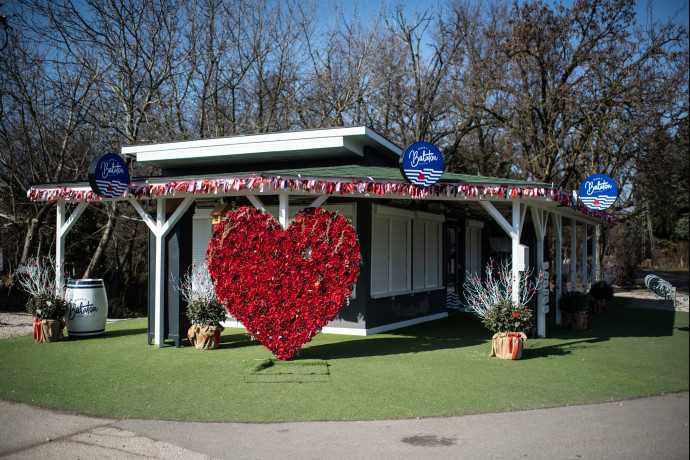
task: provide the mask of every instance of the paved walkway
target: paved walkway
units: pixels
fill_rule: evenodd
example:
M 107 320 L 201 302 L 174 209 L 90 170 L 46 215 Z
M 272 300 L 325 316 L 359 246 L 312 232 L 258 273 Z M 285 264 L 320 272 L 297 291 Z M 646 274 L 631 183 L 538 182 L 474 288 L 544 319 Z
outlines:
M 653 397 L 597 404 L 505 413 L 417 419 L 343 422 L 306 422 L 259 424 L 174 422 L 149 420 L 116 420 L 87 417 L 47 410 L 24 404 L 0 400 L 0 459 L 103 459 L 184 458 L 190 460 L 215 458 L 254 459 L 294 458 L 305 459 L 360 459 L 481 458 L 504 459 L 516 458 L 559 459 L 577 458 L 590 459 L 687 459 L 689 455 L 689 399 L 687 391 Z

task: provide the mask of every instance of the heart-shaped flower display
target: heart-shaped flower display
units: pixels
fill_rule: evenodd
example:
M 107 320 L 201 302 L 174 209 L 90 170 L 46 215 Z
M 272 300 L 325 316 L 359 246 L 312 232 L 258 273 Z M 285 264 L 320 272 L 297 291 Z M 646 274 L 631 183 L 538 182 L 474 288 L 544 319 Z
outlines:
M 308 208 L 297 215 L 291 225 L 285 231 L 267 214 L 252 208 L 242 208 L 230 213 L 215 226 L 207 254 L 209 271 L 214 281 L 217 297 L 234 317 L 244 325 L 249 333 L 280 359 L 289 359 L 324 326 L 333 319 L 351 293 L 359 273 L 360 253 L 355 231 L 348 220 L 338 214 L 318 208 Z

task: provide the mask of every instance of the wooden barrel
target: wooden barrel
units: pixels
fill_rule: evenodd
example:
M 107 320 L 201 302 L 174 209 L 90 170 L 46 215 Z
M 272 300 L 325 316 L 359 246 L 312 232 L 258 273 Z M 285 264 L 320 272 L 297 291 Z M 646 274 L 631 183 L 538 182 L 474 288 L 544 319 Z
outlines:
M 68 305 L 65 320 L 69 338 L 87 338 L 100 336 L 104 334 L 108 311 L 108 303 L 103 279 L 80 279 L 78 280 L 69 280 L 67 284 L 65 299 Z

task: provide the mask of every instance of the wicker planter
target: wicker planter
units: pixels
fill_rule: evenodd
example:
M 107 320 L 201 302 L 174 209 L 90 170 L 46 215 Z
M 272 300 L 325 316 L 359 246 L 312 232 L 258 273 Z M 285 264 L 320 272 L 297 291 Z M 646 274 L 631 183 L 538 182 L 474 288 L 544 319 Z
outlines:
M 575 330 L 584 330 L 590 328 L 589 312 L 583 311 L 578 312 L 565 314 L 563 322 L 563 328 L 569 328 Z
M 500 359 L 509 359 L 516 360 L 521 358 L 523 350 L 524 342 L 527 338 L 524 333 L 513 333 L 499 332 L 494 335 L 492 339 L 492 347 L 491 356 L 496 356 Z
M 216 326 L 209 325 L 203 326 L 199 324 L 193 324 L 188 331 L 188 338 L 191 344 L 193 344 L 197 350 L 210 350 L 219 348 L 220 338 L 220 334 L 224 329 L 224 327 L 220 325 Z
M 62 318 L 54 320 L 45 319 L 41 320 L 34 318 L 34 338 L 38 343 L 57 342 L 62 334 L 62 331 L 65 327 L 65 322 Z

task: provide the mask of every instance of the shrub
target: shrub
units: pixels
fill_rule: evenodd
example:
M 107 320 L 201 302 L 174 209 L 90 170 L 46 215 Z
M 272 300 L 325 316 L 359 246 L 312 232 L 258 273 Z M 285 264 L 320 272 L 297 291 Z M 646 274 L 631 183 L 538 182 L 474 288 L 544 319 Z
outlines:
M 594 283 L 593 283 L 590 289 L 590 294 L 594 299 L 603 300 L 610 300 L 614 297 L 613 288 L 609 283 L 604 280 L 600 280 Z
M 587 310 L 589 305 L 589 299 L 587 294 L 579 291 L 566 291 L 561 296 L 559 300 L 559 307 L 563 313 L 574 313 Z
M 209 301 L 203 300 L 195 300 L 188 303 L 186 315 L 192 324 L 211 325 L 218 326 L 220 322 L 225 320 L 226 316 L 226 310 L 224 306 L 219 303 L 217 299 L 214 299 Z
M 37 318 L 42 319 L 56 320 L 65 316 L 67 304 L 62 298 L 53 295 L 45 294 L 41 294 L 30 298 L 27 303 L 27 310 Z
M 188 272 L 183 276 L 179 290 L 183 298 L 187 303 L 187 308 L 186 315 L 192 324 L 209 325 L 217 326 L 226 319 L 226 308 L 220 304 L 216 296 L 213 282 L 208 271 L 206 263 L 199 266 L 193 265 Z
M 503 300 L 490 306 L 482 317 L 482 324 L 492 332 L 527 332 L 533 327 L 533 320 L 531 308 L 523 304 L 516 304 L 509 300 Z

